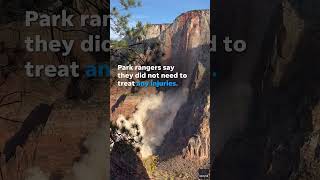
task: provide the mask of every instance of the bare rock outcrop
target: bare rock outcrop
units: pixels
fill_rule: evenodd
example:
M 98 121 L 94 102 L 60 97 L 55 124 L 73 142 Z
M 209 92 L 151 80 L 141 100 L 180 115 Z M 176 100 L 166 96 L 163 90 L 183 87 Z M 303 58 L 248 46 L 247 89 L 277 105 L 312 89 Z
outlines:
M 165 31 L 169 26 L 169 24 L 151 24 L 149 25 L 148 26 L 148 27 L 146 31 L 145 39 L 147 39 L 158 38 L 163 31 Z
M 160 41 L 162 44 L 162 51 L 166 54 L 162 59 L 162 64 L 172 64 L 176 66 L 177 70 L 185 73 L 192 74 L 197 62 L 200 62 L 207 65 L 209 64 L 209 52 L 210 30 L 209 26 L 210 12 L 207 10 L 197 10 L 184 13 L 175 19 L 175 21 L 167 28 L 165 32 L 160 35 Z
M 207 10 L 194 10 L 182 14 L 171 24 L 167 28 L 159 37 L 159 39 L 162 44 L 162 50 L 165 54 L 161 60 L 161 64 L 166 64 L 175 65 L 177 71 L 188 74 L 189 77 L 181 82 L 181 87 L 189 89 L 189 94 L 187 98 L 187 102 L 180 108 L 173 122 L 173 126 L 166 136 L 162 146 L 160 147 L 160 151 L 171 156 L 182 154 L 183 150 L 186 157 L 198 158 L 203 157 L 208 157 L 209 132 L 203 132 L 200 130 L 208 127 L 209 130 L 209 123 L 204 123 L 204 121 L 209 121 L 209 111 L 204 110 L 209 107 L 208 101 L 209 93 L 209 50 L 210 30 L 209 26 L 210 12 Z

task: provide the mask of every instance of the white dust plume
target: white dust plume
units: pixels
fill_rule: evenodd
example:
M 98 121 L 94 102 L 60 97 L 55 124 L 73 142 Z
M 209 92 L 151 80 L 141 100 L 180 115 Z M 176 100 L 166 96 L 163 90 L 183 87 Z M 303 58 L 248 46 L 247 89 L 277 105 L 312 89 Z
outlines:
M 107 138 L 106 132 L 106 128 L 100 128 L 92 134 L 87 137 L 83 145 L 88 149 L 88 153 L 82 156 L 80 161 L 75 163 L 70 174 L 63 178 L 63 180 L 107 180 L 107 155 L 108 151 L 106 142 Z M 32 168 L 27 171 L 27 176 L 26 180 L 49 180 L 49 177 L 42 172 L 39 168 Z
M 188 88 L 182 88 L 178 90 L 172 90 L 165 92 L 159 92 L 158 94 L 146 97 L 138 104 L 136 112 L 132 116 L 131 118 L 127 119 L 123 116 L 121 114 L 117 120 L 117 124 L 120 128 L 124 127 L 129 130 L 131 130 L 133 135 L 135 131 L 132 127 L 133 124 L 137 124 L 142 138 L 142 145 L 139 145 L 140 150 L 142 158 L 146 158 L 155 153 L 156 147 L 160 146 L 165 136 L 171 128 L 173 124 L 174 119 L 178 111 L 182 105 L 186 102 L 188 95 Z

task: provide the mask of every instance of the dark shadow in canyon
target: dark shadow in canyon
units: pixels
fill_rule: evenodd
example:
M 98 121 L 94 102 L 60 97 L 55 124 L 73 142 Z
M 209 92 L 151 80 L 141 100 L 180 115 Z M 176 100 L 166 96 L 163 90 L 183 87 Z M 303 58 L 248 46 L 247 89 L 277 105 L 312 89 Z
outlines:
M 320 85 L 319 87 L 320 76 L 319 47 L 319 26 L 314 19 L 320 15 L 313 14 L 317 11 L 312 11 L 308 8 L 320 9 L 320 3 L 315 8 L 316 2 L 311 6 L 307 6 L 305 1 L 289 1 L 303 20 L 305 29 L 298 42 L 297 48 L 293 55 L 293 60 L 284 66 L 281 79 L 278 86 L 272 84 L 272 76 L 275 71 L 274 66 L 274 62 L 271 62 L 274 51 L 272 50 L 282 48 L 281 39 L 283 35 L 281 30 L 283 11 L 282 6 L 277 6 L 265 31 L 258 58 L 254 73 L 250 76 L 250 86 L 253 91 L 252 98 L 252 105 L 248 107 L 247 125 L 240 131 L 231 133 L 220 153 L 216 156 L 212 165 L 213 169 L 213 176 L 215 179 L 242 180 L 253 180 L 257 179 L 266 180 L 283 180 L 288 179 L 293 172 L 297 171 L 300 161 L 300 149 L 313 129 L 312 120 L 312 110 L 319 100 L 320 94 Z M 257 16 L 250 14 L 253 10 L 244 5 L 239 2 L 238 6 L 234 4 L 229 4 L 233 9 L 225 7 L 221 9 L 222 13 L 218 14 L 216 18 L 219 20 L 216 26 L 221 25 L 216 30 L 219 35 L 226 34 L 234 34 L 231 29 L 243 29 L 243 38 L 255 24 L 240 25 L 239 28 L 236 25 L 232 24 L 233 20 L 232 14 L 238 12 L 247 10 L 247 15 L 237 20 L 247 22 L 248 17 Z M 238 58 L 222 53 L 215 58 L 215 69 L 220 76 L 214 82 L 218 91 L 234 72 L 234 62 Z M 224 121 L 226 117 L 215 116 L 215 112 L 224 110 L 233 105 L 222 100 L 215 102 L 215 109 L 212 117 L 213 121 Z M 250 7 L 254 7 L 253 1 L 246 1 Z M 213 137 L 212 141 L 215 141 L 215 129 L 213 129 Z M 222 25 L 222 21 L 231 23 L 228 25 Z M 275 47 L 276 36 L 278 39 L 278 43 Z M 271 4 L 264 8 L 272 8 Z M 260 14 L 260 16 L 268 16 L 265 14 Z M 228 131 L 228 129 L 223 129 L 220 131 Z M 234 7 L 239 10 L 233 10 Z M 216 155 L 213 151 L 212 154 Z
M 137 156 L 137 152 L 135 151 L 133 146 L 126 143 L 127 142 L 120 141 L 116 143 L 115 144 L 110 155 L 110 173 L 111 180 L 129 180 L 127 179 L 134 180 L 148 180 L 150 179 L 141 159 Z

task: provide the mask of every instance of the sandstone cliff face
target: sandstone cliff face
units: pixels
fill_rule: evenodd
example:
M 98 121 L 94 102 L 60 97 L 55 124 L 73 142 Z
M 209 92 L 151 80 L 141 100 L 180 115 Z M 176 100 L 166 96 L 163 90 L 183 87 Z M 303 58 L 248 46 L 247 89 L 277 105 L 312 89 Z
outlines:
M 164 32 L 160 34 L 159 39 L 162 45 L 162 50 L 165 54 L 161 61 L 162 64 L 166 64 L 175 65 L 177 71 L 187 73 L 189 77 L 182 82 L 182 88 L 189 88 L 189 96 L 187 97 L 187 101 L 180 109 L 174 121 L 171 131 L 167 134 L 167 138 L 162 147 L 167 149 L 168 154 L 176 152 L 174 149 L 170 147 L 173 143 L 176 150 L 179 143 L 184 147 L 189 146 L 183 151 L 192 158 L 208 157 L 208 143 L 209 133 L 208 131 L 202 132 L 200 128 L 207 128 L 200 125 L 208 126 L 207 120 L 208 122 L 209 112 L 205 110 L 208 106 L 209 86 L 209 65 L 210 61 L 209 50 L 210 30 L 209 26 L 210 14 L 209 10 L 196 10 L 181 14 L 172 24 L 170 24 Z M 182 132 L 181 129 L 183 129 L 188 132 Z
M 209 122 L 210 92 L 209 94 L 210 85 L 209 81 L 210 71 L 209 67 L 210 63 L 209 47 L 210 33 L 209 20 L 210 22 L 210 12 L 207 10 L 195 10 L 183 14 L 176 18 L 174 22 L 168 26 L 166 30 L 160 34 L 159 39 L 161 43 L 161 49 L 164 54 L 161 60 L 161 64 L 175 65 L 177 71 L 189 74 L 187 79 L 181 82 L 182 88 L 188 88 L 189 92 L 185 102 L 178 111 L 176 116 L 173 121 L 173 124 L 170 130 L 166 135 L 162 144 L 158 149 L 161 158 L 164 160 L 160 166 L 160 169 L 166 169 L 165 164 L 172 162 L 172 159 L 176 159 L 177 165 L 171 165 L 173 169 L 181 169 L 181 173 L 189 174 L 188 176 L 195 178 L 197 169 L 209 162 L 210 135 L 209 126 Z M 183 162 L 188 160 L 195 161 L 193 167 L 183 168 L 176 166 L 184 166 L 179 164 L 184 164 Z M 176 157 L 183 157 L 183 160 Z
M 144 131 L 149 138 L 155 136 L 154 132 L 161 131 L 165 128 L 165 132 L 164 137 L 158 138 L 162 140 L 160 144 L 154 149 L 154 154 L 160 156 L 160 161 L 156 172 L 150 175 L 151 178 L 161 179 L 166 176 L 175 177 L 175 179 L 193 179 L 197 178 L 197 170 L 209 163 L 210 136 L 209 125 L 209 118 L 210 96 L 209 91 L 210 85 L 209 81 L 210 75 L 209 70 L 210 59 L 209 52 L 210 30 L 209 26 L 210 16 L 209 10 L 194 10 L 182 14 L 174 20 L 171 24 L 157 25 L 151 25 L 147 31 L 147 44 L 151 41 L 160 43 L 159 50 L 164 56 L 147 57 L 152 65 L 152 58 L 162 65 L 174 65 L 176 71 L 188 74 L 188 78 L 183 80 L 179 80 L 179 88 L 158 88 L 164 95 L 165 99 L 169 100 L 163 104 L 167 110 L 158 109 L 154 114 L 160 117 L 162 111 L 169 115 L 159 119 L 159 117 L 149 117 L 160 124 L 155 124 L 145 123 L 146 127 L 150 127 Z M 115 110 L 113 117 L 120 112 L 129 111 L 127 107 L 131 108 L 130 112 L 134 112 L 143 95 L 140 89 L 139 96 L 131 97 L 131 99 L 135 99 L 136 107 L 129 97 Z M 111 105 L 115 104 L 120 95 L 116 98 L 111 97 Z M 188 94 L 180 93 L 181 89 L 187 89 Z M 182 103 L 173 102 L 172 99 L 176 99 Z M 161 127 L 166 124 L 171 124 L 167 127 Z M 144 93 L 149 94 L 150 90 L 150 89 Z M 171 112 L 173 108 L 177 112 Z M 115 87 L 112 89 L 120 89 Z M 148 140 L 148 137 L 143 138 Z M 128 115 L 130 120 L 130 113 Z M 158 127 L 159 129 L 153 128 Z
M 193 11 L 187 12 L 174 19 L 176 20 L 161 34 L 159 38 L 162 45 L 162 50 L 165 54 L 162 60 L 162 64 L 171 64 L 175 65 L 178 70 L 185 73 L 192 74 L 195 67 L 198 62 L 199 62 L 205 65 L 209 65 L 209 52 L 210 30 L 209 24 L 210 12 L 207 10 L 197 10 Z
M 149 26 L 146 31 L 145 39 L 147 39 L 158 38 L 163 31 L 165 31 L 169 25 L 170 24 L 153 24 L 149 25 Z

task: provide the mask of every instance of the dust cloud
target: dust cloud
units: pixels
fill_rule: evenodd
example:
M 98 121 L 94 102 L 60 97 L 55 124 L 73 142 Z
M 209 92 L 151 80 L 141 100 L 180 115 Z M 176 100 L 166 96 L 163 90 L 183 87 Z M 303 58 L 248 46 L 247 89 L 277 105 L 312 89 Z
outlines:
M 140 134 L 139 137 L 142 137 L 142 144 L 136 146 L 139 146 L 142 158 L 146 158 L 154 154 L 156 147 L 160 146 L 165 136 L 171 128 L 173 124 L 174 119 L 178 111 L 182 105 L 186 102 L 188 95 L 188 88 L 181 88 L 178 90 L 171 90 L 164 92 L 160 92 L 157 94 L 145 97 L 137 106 L 137 109 L 131 118 L 127 119 L 123 116 L 121 114 L 117 120 L 117 124 L 120 128 L 124 127 L 130 131 L 134 135 L 136 130 L 132 128 L 133 124 L 138 125 Z
M 83 145 L 88 149 L 88 153 L 82 156 L 81 160 L 75 163 L 72 169 L 71 174 L 63 178 L 63 180 L 107 180 L 107 155 L 108 151 L 106 141 L 107 139 L 106 128 L 99 128 L 97 131 L 87 137 Z M 38 168 L 32 168 L 27 171 L 27 176 L 26 180 L 49 180 L 49 176 L 45 174 Z

